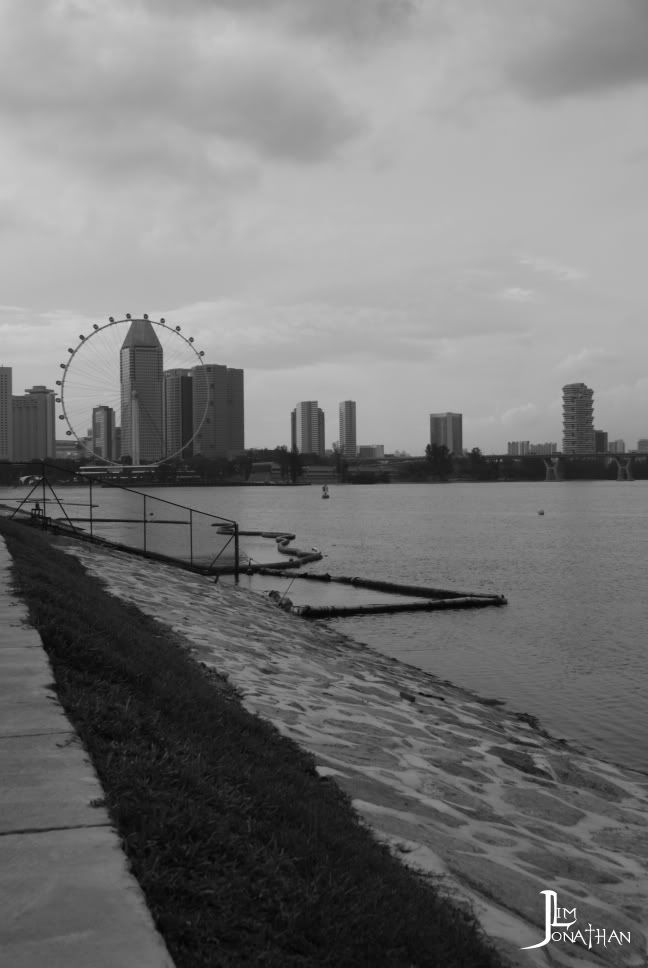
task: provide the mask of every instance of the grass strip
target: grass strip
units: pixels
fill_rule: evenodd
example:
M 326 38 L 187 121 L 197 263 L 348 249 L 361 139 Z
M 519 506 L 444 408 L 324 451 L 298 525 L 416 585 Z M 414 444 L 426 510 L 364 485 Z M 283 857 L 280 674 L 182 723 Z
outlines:
M 104 789 L 107 806 L 155 921 L 178 968 L 234 966 L 369 968 L 433 968 L 500 968 L 504 963 L 479 930 L 473 917 L 444 898 L 429 880 L 402 866 L 359 820 L 347 797 L 333 782 L 318 777 L 312 757 L 262 719 L 245 711 L 233 690 L 217 676 L 207 674 L 167 628 L 111 595 L 72 557 L 59 550 L 47 535 L 24 524 L 0 520 L 0 528 L 12 556 L 15 589 L 28 605 L 31 623 L 38 629 L 53 667 L 59 699 L 88 751 Z

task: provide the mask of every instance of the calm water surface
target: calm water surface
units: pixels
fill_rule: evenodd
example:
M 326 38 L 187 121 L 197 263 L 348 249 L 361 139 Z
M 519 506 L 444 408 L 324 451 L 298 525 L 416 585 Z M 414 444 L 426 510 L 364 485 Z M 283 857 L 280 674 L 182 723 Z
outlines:
M 330 487 L 331 499 L 323 502 L 317 487 L 183 488 L 150 491 L 155 495 L 238 520 L 242 529 L 296 531 L 298 548 L 318 547 L 327 556 L 317 568 L 335 575 L 351 575 L 505 594 L 510 604 L 503 608 L 458 612 L 383 615 L 335 620 L 335 627 L 385 653 L 488 696 L 505 700 L 510 708 L 533 713 L 551 733 L 565 737 L 610 759 L 648 771 L 648 588 L 648 482 L 555 482 L 539 483 L 358 486 Z M 277 560 L 271 541 L 244 538 L 241 547 L 257 560 Z M 130 498 L 118 490 L 96 489 L 95 496 L 105 507 L 124 507 Z M 289 595 L 295 601 L 313 601 L 316 593 L 308 583 L 294 582 Z M 272 587 L 283 588 L 280 579 L 270 579 Z

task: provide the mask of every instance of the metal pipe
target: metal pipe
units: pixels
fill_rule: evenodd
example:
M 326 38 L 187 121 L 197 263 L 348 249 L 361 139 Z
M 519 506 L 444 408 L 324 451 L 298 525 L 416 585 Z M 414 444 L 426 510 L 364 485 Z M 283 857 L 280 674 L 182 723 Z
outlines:
M 235 554 L 234 569 L 234 575 L 235 583 L 239 583 L 239 528 L 238 523 L 234 523 L 234 550 Z
M 143 549 L 146 554 L 147 548 L 147 520 L 146 516 L 147 512 L 147 497 L 144 493 L 143 498 Z
M 90 536 L 93 540 L 93 489 L 92 478 L 89 481 L 89 496 L 90 512 L 89 510 L 90 518 Z

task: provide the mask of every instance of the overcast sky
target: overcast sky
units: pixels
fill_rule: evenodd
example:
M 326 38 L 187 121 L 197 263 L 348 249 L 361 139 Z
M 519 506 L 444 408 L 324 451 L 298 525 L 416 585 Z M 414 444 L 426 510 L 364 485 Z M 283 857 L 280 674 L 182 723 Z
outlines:
M 648 0 L 96 0 L 0 0 L 0 267 L 0 364 L 14 367 L 14 394 L 37 382 L 53 386 L 68 347 L 91 322 L 147 312 L 184 326 L 211 361 L 245 369 L 247 447 L 289 443 L 290 412 L 298 401 L 317 398 L 327 417 L 327 447 L 338 437 L 337 406 L 342 399 L 357 400 L 358 441 L 420 454 L 429 440 L 429 412 L 452 410 L 464 413 L 464 445 L 501 453 L 510 439 L 561 440 L 561 386 L 583 380 L 595 389 L 595 425 L 632 446 L 648 433 Z

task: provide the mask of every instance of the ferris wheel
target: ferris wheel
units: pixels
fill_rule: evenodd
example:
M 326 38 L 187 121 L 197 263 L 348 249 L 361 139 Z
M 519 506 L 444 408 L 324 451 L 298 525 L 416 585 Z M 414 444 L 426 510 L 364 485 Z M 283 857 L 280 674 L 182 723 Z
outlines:
M 209 418 L 210 397 L 205 380 L 204 353 L 195 347 L 193 337 L 184 335 L 179 325 L 171 326 L 163 317 L 156 321 L 145 314 L 136 319 L 127 313 L 124 319 L 109 318 L 107 323 L 94 324 L 87 334 L 80 334 L 76 345 L 68 347 L 68 360 L 60 363 L 61 377 L 56 382 L 60 394 L 55 398 L 61 409 L 59 419 L 67 425 L 66 436 L 73 439 L 87 458 L 117 465 L 128 454 L 133 464 L 156 463 L 187 455 Z M 115 427 L 120 427 L 121 445 L 116 445 Z

